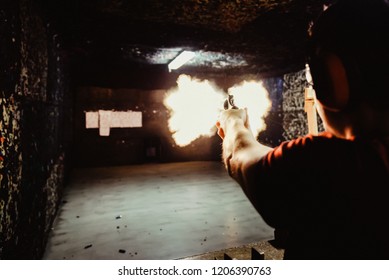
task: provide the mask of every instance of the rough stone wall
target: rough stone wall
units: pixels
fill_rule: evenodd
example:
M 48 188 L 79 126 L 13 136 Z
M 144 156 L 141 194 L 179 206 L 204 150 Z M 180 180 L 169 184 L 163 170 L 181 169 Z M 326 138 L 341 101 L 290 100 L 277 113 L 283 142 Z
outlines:
M 19 209 L 21 181 L 22 161 L 22 157 L 20 143 L 20 104 L 16 88 L 19 84 L 20 70 L 20 36 L 19 38 L 20 23 L 18 15 L 18 2 L 6 1 L 4 6 L 0 11 L 0 36 L 2 39 L 0 46 L 0 54 L 1 80 L 0 85 L 1 89 L 0 110 L 0 150 L 1 154 L 0 163 L 0 257 L 3 253 L 5 244 L 11 242 L 17 230 L 17 222 L 19 218 Z
M 308 132 L 307 118 L 304 109 L 304 90 L 306 82 L 305 73 L 304 71 L 284 75 L 283 93 L 283 97 L 282 110 L 284 114 L 283 121 L 283 127 L 284 129 L 283 136 L 285 140 L 289 140 L 299 136 L 305 136 Z
M 283 92 L 282 110 L 283 114 L 283 140 L 289 140 L 293 139 L 297 137 L 306 135 L 308 132 L 307 116 L 304 109 L 305 99 L 304 94 L 306 85 L 305 70 L 304 70 L 284 75 Z M 324 130 L 322 123 L 318 116 L 318 128 L 319 132 Z
M 301 136 L 305 136 L 308 132 L 307 115 L 304 109 L 305 101 L 304 93 L 306 85 L 305 70 L 301 70 L 293 73 L 289 73 L 281 77 L 264 79 L 263 82 L 269 93 L 269 96 L 272 102 L 272 107 L 268 115 L 265 119 L 266 125 L 266 130 L 260 133 L 258 139 L 262 143 L 273 147 L 279 145 L 281 142 L 290 140 Z M 318 131 L 320 132 L 324 130 L 320 117 L 318 117 Z
M 66 69 L 58 37 L 44 18 L 36 1 L 26 0 L 4 0 L 0 10 L 0 36 L 2 40 L 0 47 L 0 157 L 0 259 L 39 259 L 43 253 L 46 239 L 59 204 L 65 171 L 66 152 L 69 146 L 69 119 L 70 103 L 66 86 Z

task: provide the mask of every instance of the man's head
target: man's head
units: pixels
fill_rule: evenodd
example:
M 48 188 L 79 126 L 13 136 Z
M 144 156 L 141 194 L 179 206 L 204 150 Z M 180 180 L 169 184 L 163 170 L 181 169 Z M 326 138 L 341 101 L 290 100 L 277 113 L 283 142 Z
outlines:
M 388 94 L 382 93 L 383 88 L 387 90 L 386 81 L 389 71 L 389 1 L 381 0 L 339 0 L 325 11 L 314 24 L 310 41 L 309 62 L 312 73 L 314 85 L 319 99 L 324 103 L 334 95 L 339 95 L 349 96 L 349 99 L 374 102 L 378 99 L 387 99 Z M 335 86 L 340 85 L 350 92 L 345 92 Z M 346 80 L 342 80 L 344 73 Z
M 361 105 L 367 104 L 371 110 L 388 111 L 389 103 L 389 37 L 389 0 L 338 0 L 325 11 L 313 25 L 309 48 L 309 63 L 317 98 L 323 107 L 323 111 L 331 116 L 335 113 L 348 114 L 346 119 L 344 115 L 332 118 L 335 122 L 339 121 L 338 125 L 356 124 L 350 122 L 356 118 L 351 114 L 356 114 Z

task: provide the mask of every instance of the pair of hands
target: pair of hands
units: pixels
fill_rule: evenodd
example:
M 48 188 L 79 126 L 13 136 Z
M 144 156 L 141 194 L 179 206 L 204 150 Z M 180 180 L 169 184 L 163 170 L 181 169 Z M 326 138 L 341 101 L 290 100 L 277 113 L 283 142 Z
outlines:
M 231 124 L 239 122 L 243 122 L 244 126 L 247 128 L 249 128 L 247 109 L 229 109 L 221 112 L 218 119 L 216 123 L 216 126 L 218 130 L 217 132 L 219 136 L 223 139 L 226 137 L 226 133 L 231 129 Z

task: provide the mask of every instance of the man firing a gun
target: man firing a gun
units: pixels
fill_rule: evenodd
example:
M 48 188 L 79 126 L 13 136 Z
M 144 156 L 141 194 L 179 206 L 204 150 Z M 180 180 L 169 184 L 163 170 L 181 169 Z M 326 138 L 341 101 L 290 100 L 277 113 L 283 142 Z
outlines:
M 389 3 L 384 0 L 339 0 L 328 8 L 314 24 L 310 40 L 309 64 L 317 99 L 316 103 L 326 131 L 317 136 L 309 135 L 286 142 L 274 148 L 260 144 L 251 132 L 246 109 L 229 109 L 223 112 L 216 124 L 219 136 L 223 139 L 223 161 L 230 176 L 238 182 L 253 205 L 266 222 L 277 230 L 287 233 L 283 245 L 285 249 L 285 259 L 389 259 L 389 154 L 389 57 L 388 53 Z

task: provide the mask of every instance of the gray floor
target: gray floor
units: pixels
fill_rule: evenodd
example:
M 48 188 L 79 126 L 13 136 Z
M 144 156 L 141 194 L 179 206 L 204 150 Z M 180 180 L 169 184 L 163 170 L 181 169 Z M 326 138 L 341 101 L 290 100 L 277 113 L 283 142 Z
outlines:
M 226 173 L 220 162 L 186 162 L 184 163 L 152 164 L 75 170 L 70 183 L 65 190 L 64 200 L 49 239 L 44 259 L 155 259 L 177 259 L 273 238 L 273 230 L 266 225 L 248 201 L 240 188 Z

